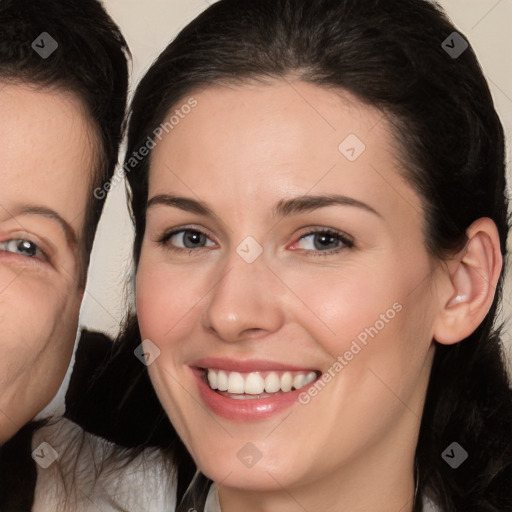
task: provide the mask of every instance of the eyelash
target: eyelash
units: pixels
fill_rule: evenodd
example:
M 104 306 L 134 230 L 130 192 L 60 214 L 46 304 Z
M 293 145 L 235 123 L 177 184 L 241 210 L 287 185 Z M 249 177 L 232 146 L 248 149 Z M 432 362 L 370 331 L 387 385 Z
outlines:
M 347 235 L 339 231 L 333 229 L 327 228 L 318 228 L 320 229 L 315 229 L 304 234 L 299 238 L 299 240 L 315 234 L 321 234 L 331 236 L 338 240 L 342 245 L 336 249 L 332 249 L 323 251 L 317 250 L 311 250 L 305 251 L 314 257 L 325 257 L 331 255 L 337 254 L 347 249 L 351 249 L 355 247 L 354 241 Z
M 348 235 L 330 228 L 321 228 L 306 232 L 298 240 L 298 241 L 315 234 L 322 234 L 334 237 L 343 244 L 341 247 L 324 251 L 314 250 L 309 250 L 305 251 L 311 256 L 316 257 L 323 257 L 339 253 L 344 250 L 354 248 L 355 246 L 354 241 Z M 197 228 L 181 228 L 166 233 L 156 241 L 161 245 L 172 251 L 179 252 L 188 252 L 188 256 L 205 247 L 193 248 L 183 248 L 174 246 L 168 243 L 171 237 L 180 233 L 191 232 L 201 234 L 209 238 L 208 234 Z
M 26 235 L 20 235 L 0 241 L 0 252 L 4 252 L 11 255 L 15 256 L 19 256 L 25 258 L 32 263 L 51 263 L 50 259 L 47 253 L 41 248 L 39 243 L 32 240 Z M 27 242 L 31 244 L 36 247 L 36 251 L 40 252 L 41 256 L 29 256 L 18 253 L 17 252 L 9 251 L 3 248 L 6 244 L 12 243 L 12 242 L 16 243 L 23 242 Z

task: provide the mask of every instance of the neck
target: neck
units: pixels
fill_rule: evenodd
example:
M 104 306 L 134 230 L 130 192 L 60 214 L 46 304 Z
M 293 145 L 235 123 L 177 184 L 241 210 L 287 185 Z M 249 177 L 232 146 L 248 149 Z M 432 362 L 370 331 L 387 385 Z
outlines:
M 241 510 L 248 512 L 304 511 L 313 512 L 365 512 L 369 510 L 377 512 L 413 512 L 415 492 L 414 457 L 416 436 L 388 445 L 387 454 L 378 446 L 370 446 L 365 456 L 319 478 L 312 477 L 305 485 L 284 488 L 279 482 L 279 477 L 269 474 L 269 491 L 249 491 L 219 486 L 219 495 L 222 512 L 233 512 Z M 389 447 L 394 447 L 390 452 Z

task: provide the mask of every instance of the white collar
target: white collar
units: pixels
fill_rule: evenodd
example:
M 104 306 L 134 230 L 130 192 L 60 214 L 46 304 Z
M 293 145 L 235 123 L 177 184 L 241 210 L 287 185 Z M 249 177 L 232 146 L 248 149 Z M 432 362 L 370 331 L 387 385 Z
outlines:
M 220 505 L 217 484 L 213 483 L 210 487 L 205 504 L 204 512 L 222 512 Z

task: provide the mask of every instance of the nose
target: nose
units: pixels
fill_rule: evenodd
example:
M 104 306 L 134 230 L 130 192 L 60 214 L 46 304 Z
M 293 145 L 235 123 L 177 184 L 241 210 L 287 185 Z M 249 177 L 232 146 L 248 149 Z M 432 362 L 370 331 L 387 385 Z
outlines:
M 250 264 L 233 251 L 226 263 L 221 276 L 209 296 L 209 300 L 202 318 L 204 328 L 213 333 L 220 339 L 226 342 L 235 342 L 262 337 L 269 333 L 277 331 L 283 324 L 285 313 L 282 307 L 282 285 L 272 272 L 267 268 L 263 254 L 255 261 Z

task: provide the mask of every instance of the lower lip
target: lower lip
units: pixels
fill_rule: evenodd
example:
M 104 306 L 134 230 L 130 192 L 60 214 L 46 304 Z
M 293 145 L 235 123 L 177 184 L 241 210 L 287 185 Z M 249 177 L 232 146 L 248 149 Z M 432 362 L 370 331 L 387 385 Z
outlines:
M 297 402 L 299 394 L 304 390 L 304 388 L 280 394 L 273 397 L 258 399 L 233 399 L 223 396 L 211 389 L 205 381 L 203 370 L 196 368 L 193 371 L 197 381 L 199 393 L 206 406 L 217 415 L 227 419 L 248 422 L 261 420 L 265 419 L 290 407 Z

